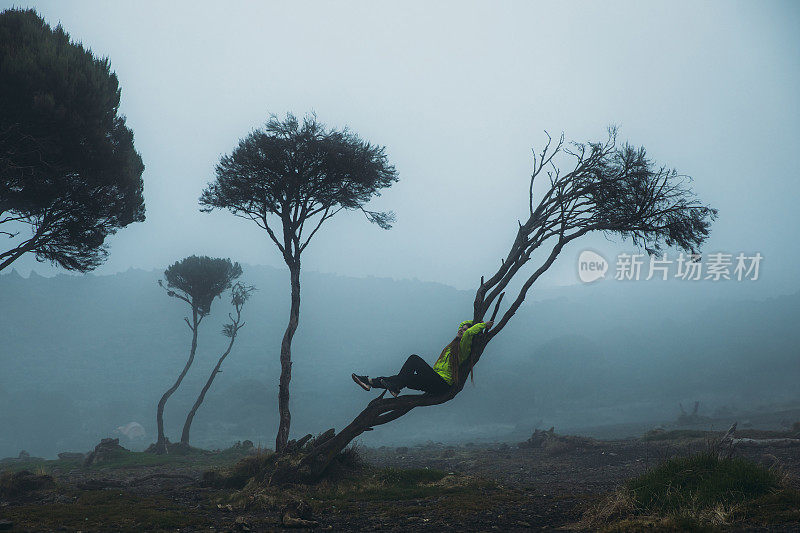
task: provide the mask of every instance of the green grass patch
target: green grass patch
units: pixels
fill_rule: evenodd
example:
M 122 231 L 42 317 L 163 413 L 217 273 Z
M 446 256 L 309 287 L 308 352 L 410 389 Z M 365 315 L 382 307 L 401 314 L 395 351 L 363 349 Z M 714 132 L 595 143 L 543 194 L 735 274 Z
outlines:
M 600 528 L 613 531 L 652 529 L 683 529 L 702 530 L 740 522 L 763 524 L 782 523 L 800 519 L 800 492 L 788 486 L 783 474 L 743 458 L 720 458 L 713 451 L 694 455 L 670 459 L 644 474 L 629 481 L 584 515 L 583 526 L 595 529 Z
M 88 467 L 88 471 L 102 471 L 122 469 L 132 469 L 164 465 L 170 466 L 204 468 L 212 468 L 229 466 L 250 455 L 248 451 L 231 448 L 219 452 L 201 451 L 193 453 L 159 455 L 145 452 L 119 451 L 114 457 Z M 30 461 L 0 464 L 0 472 L 8 471 L 17 472 L 24 470 L 40 473 L 53 474 L 55 470 L 63 472 L 76 469 L 84 469 L 83 461 L 79 459 L 59 459 L 55 460 Z
M 0 473 L 11 472 L 19 472 L 24 470 L 41 472 L 49 474 L 52 464 L 63 462 L 60 460 L 53 461 L 47 460 L 30 460 L 32 461 L 0 463 Z M 73 468 L 81 463 L 73 460 L 68 462 Z
M 626 487 L 631 493 L 637 508 L 647 513 L 669 514 L 738 503 L 764 495 L 771 491 L 780 488 L 782 479 L 778 473 L 748 460 L 740 458 L 731 458 L 719 459 L 715 453 L 701 453 L 688 457 L 682 457 L 669 460 L 645 474 L 626 483 Z
M 81 492 L 73 503 L 66 504 L 32 505 L 15 506 L 4 509 L 4 516 L 14 522 L 15 526 L 23 530 L 37 530 L 56 529 L 64 527 L 70 530 L 158 531 L 171 530 L 190 526 L 201 527 L 208 521 L 191 510 L 165 497 L 147 497 L 135 496 L 119 490 L 108 491 L 89 491 Z

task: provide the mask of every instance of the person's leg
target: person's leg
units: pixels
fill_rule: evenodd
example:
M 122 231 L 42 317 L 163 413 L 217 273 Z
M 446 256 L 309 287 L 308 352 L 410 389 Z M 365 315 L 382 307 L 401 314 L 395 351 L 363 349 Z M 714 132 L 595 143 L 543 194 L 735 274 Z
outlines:
M 420 358 L 412 369 L 415 371 L 406 378 L 405 385 L 408 388 L 424 392 L 438 394 L 446 391 L 450 386 L 429 364 Z
M 416 354 L 412 354 L 407 359 L 397 374 L 392 376 L 383 376 L 370 379 L 370 384 L 376 388 L 385 388 L 397 391 L 407 386 L 406 384 L 414 375 L 419 368 L 427 365 L 423 359 Z
M 374 387 L 388 388 L 397 392 L 403 388 L 409 388 L 421 391 L 434 393 L 443 392 L 449 388 L 449 384 L 437 373 L 433 369 L 430 365 L 417 355 L 413 354 L 406 361 L 397 375 L 388 377 L 377 378 L 373 378 L 372 383 Z

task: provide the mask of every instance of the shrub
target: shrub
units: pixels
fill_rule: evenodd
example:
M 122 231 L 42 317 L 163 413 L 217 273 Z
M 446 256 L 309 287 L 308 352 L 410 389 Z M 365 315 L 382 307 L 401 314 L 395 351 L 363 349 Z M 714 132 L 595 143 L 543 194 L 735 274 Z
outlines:
M 626 483 L 626 487 L 633 496 L 636 508 L 648 513 L 669 514 L 689 510 L 698 510 L 715 506 L 733 504 L 764 495 L 773 489 L 779 488 L 781 484 L 781 476 L 776 472 L 743 458 L 720 458 L 714 452 L 705 452 L 692 456 L 674 458 L 665 462 L 645 474 Z
M 782 503 L 800 501 L 800 493 L 788 486 L 783 475 L 779 472 L 742 458 L 722 458 L 711 450 L 691 456 L 671 458 L 640 476 L 630 480 L 584 515 L 582 525 L 592 529 L 605 525 L 620 529 L 642 530 L 658 526 L 667 529 L 697 529 L 726 524 L 730 521 L 757 520 L 764 523 L 766 517 L 763 512 L 755 512 L 768 501 L 774 506 Z M 794 516 L 787 507 L 775 516 Z

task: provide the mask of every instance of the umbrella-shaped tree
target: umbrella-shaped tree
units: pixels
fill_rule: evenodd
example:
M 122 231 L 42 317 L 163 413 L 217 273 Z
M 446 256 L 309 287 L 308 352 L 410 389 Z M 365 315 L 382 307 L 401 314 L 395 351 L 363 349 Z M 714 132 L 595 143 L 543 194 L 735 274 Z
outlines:
M 291 343 L 299 323 L 301 255 L 323 223 L 342 210 L 361 210 L 368 220 L 388 230 L 393 219 L 393 213 L 365 210 L 364 205 L 382 189 L 391 186 L 397 179 L 395 168 L 388 161 L 384 148 L 370 144 L 349 131 L 328 129 L 312 115 L 301 121 L 289 113 L 283 121 L 274 116 L 262 127 L 242 139 L 230 155 L 223 156 L 216 167 L 216 179 L 203 191 L 200 201 L 203 210 L 226 209 L 235 215 L 253 221 L 266 232 L 281 253 L 290 273 L 291 299 L 289 321 L 282 340 L 280 351 L 281 371 L 279 385 L 279 410 L 280 422 L 276 440 L 276 451 L 281 452 L 288 441 L 291 419 L 289 408 L 289 386 L 291 378 Z
M 183 317 L 192 334 L 191 345 L 187 362 L 173 385 L 162 396 L 157 405 L 157 441 L 149 450 L 158 453 L 164 453 L 168 450 L 164 427 L 163 415 L 166 402 L 177 389 L 186 375 L 194 360 L 197 348 L 198 328 L 204 317 L 210 313 L 212 301 L 232 286 L 233 281 L 243 273 L 239 263 L 232 263 L 230 259 L 212 258 L 205 256 L 190 256 L 169 266 L 164 273 L 165 282 L 159 279 L 159 285 L 167 290 L 167 295 L 183 301 L 190 306 L 192 318 Z

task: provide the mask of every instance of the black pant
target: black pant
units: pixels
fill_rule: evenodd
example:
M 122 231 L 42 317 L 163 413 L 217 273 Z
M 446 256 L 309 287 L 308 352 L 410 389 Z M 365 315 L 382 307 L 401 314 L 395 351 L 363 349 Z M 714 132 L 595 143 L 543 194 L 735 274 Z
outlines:
M 381 382 L 377 380 L 386 380 L 389 386 L 396 390 L 404 388 L 408 388 L 430 393 L 441 393 L 446 391 L 450 386 L 432 367 L 416 354 L 412 354 L 406 361 L 397 375 L 389 377 L 375 378 L 373 382 Z M 380 387 L 376 383 L 375 387 Z

